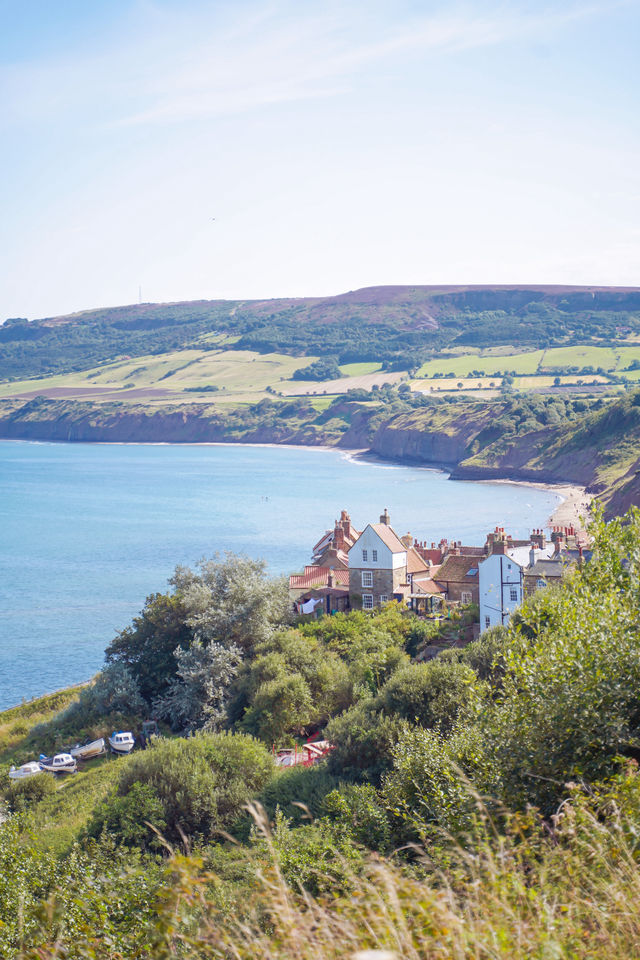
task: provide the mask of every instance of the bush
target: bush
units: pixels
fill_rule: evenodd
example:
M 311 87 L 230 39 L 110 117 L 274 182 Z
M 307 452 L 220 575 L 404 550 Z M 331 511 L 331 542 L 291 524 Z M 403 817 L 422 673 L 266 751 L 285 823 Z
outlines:
M 342 777 L 348 780 L 364 780 L 375 784 L 379 782 L 383 773 L 391 767 L 393 746 L 403 726 L 403 721 L 398 717 L 388 717 L 379 709 L 374 698 L 358 703 L 330 722 L 326 729 L 326 738 L 335 746 L 328 758 L 329 771 L 336 776 Z
M 278 771 L 261 792 L 258 799 L 271 819 L 275 816 L 276 808 L 279 807 L 283 814 L 296 825 L 306 817 L 318 818 L 323 814 L 325 797 L 339 785 L 338 779 L 328 771 L 325 763 L 310 767 L 298 766 Z M 300 804 L 307 809 L 303 810 L 293 804 Z
M 83 688 L 77 701 L 71 704 L 61 719 L 63 721 L 71 719 L 77 724 L 87 724 L 110 715 L 133 716 L 144 716 L 148 710 L 147 705 L 141 695 L 137 682 L 129 669 L 124 663 L 114 662 L 106 666 L 92 685 Z
M 444 732 L 449 731 L 460 714 L 466 718 L 471 716 L 478 702 L 477 675 L 467 664 L 446 662 L 437 659 L 427 663 L 411 664 L 396 671 L 382 689 L 379 699 L 388 715 L 397 715 L 411 722 L 415 721 L 426 727 L 438 726 Z
M 120 842 L 152 847 L 156 845 L 156 834 L 149 826 L 137 832 L 131 825 L 131 818 L 135 812 L 135 796 L 144 800 L 146 814 L 152 826 L 161 831 L 170 843 L 180 842 L 183 837 L 210 837 L 233 822 L 245 804 L 265 785 L 273 771 L 273 759 L 262 745 L 247 735 L 217 734 L 201 734 L 189 739 L 159 740 L 140 755 L 133 755 L 121 774 L 117 790 L 96 812 L 89 831 L 94 837 L 111 825 Z
M 10 811 L 18 812 L 36 804 L 47 796 L 56 792 L 57 788 L 54 778 L 50 774 L 43 773 L 21 780 L 11 781 L 6 793 L 6 798 Z
M 324 801 L 326 816 L 334 831 L 349 838 L 353 842 L 366 848 L 384 852 L 389 849 L 391 834 L 387 813 L 377 792 L 371 784 L 344 784 L 337 789 L 328 794 Z

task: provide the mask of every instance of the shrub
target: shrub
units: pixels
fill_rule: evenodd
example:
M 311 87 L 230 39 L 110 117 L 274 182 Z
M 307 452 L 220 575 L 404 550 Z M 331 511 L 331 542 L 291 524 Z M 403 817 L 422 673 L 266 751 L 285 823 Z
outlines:
M 349 838 L 353 842 L 367 848 L 383 852 L 389 849 L 391 834 L 388 817 L 383 804 L 376 790 L 369 784 L 343 784 L 328 794 L 323 802 L 326 816 L 334 831 Z
M 426 727 L 438 726 L 444 731 L 450 730 L 459 715 L 466 717 L 471 716 L 478 701 L 477 676 L 467 664 L 446 662 L 437 659 L 427 663 L 411 664 L 396 671 L 382 689 L 379 699 L 388 715 L 397 715 L 411 721 L 415 721 Z
M 296 824 L 306 817 L 319 818 L 324 811 L 324 798 L 339 785 L 338 779 L 328 771 L 326 764 L 322 763 L 311 767 L 298 766 L 278 771 L 261 792 L 258 799 L 269 817 L 272 819 L 278 806 L 286 817 Z M 300 804 L 307 809 L 303 810 L 293 804 Z
M 116 793 L 100 807 L 91 825 L 91 835 L 97 835 L 109 824 L 113 825 L 117 837 L 124 843 L 132 843 L 133 833 L 130 817 L 135 808 L 132 792 L 144 799 L 149 821 L 171 842 L 180 842 L 183 835 L 207 837 L 226 827 L 235 819 L 242 808 L 267 782 L 273 771 L 273 759 L 262 745 L 247 735 L 219 734 L 201 734 L 188 739 L 160 740 L 138 755 L 133 755 L 122 771 Z M 147 828 L 136 835 L 135 843 L 144 846 L 155 846 L 154 830 Z M 122 825 L 123 833 L 118 833 L 118 824 Z M 129 802 L 123 805 L 122 798 L 129 798 Z
M 378 783 L 383 773 L 391 767 L 393 746 L 403 725 L 403 721 L 398 717 L 388 717 L 379 709 L 374 698 L 358 703 L 330 722 L 326 729 L 326 737 L 336 748 L 329 754 L 328 765 L 331 773 L 349 780 L 364 780 L 374 783 Z
M 114 662 L 106 666 L 92 685 L 83 688 L 77 701 L 71 704 L 61 719 L 64 722 L 71 719 L 77 724 L 86 724 L 109 715 L 136 716 L 144 716 L 147 710 L 147 705 L 141 695 L 137 682 L 128 667 L 123 662 Z
M 21 780 L 11 781 L 6 793 L 6 798 L 9 808 L 13 812 L 17 812 L 36 804 L 47 796 L 56 792 L 57 788 L 54 778 L 47 774 L 41 774 Z

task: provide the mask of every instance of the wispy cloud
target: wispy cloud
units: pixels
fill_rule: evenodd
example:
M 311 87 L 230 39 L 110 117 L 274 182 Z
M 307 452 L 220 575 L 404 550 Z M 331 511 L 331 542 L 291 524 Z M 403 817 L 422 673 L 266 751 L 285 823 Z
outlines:
M 546 38 L 569 22 L 611 11 L 612 2 L 592 2 L 536 7 L 510 3 L 479 3 L 442 7 L 420 17 L 406 9 L 373 2 L 331 3 L 302 5 L 285 2 L 267 2 L 250 5 L 223 5 L 166 9 L 145 3 L 132 27 L 132 37 L 102 50 L 98 49 L 62 61 L 17 65 L 3 70 L 5 117 L 14 121 L 32 118 L 53 118 L 90 110 L 96 122 L 133 125 L 170 123 L 237 113 L 266 105 L 336 96 L 353 86 L 358 74 L 375 64 L 421 53 L 431 56 L 455 55 L 477 48 L 495 46 L 522 37 L 540 35 Z

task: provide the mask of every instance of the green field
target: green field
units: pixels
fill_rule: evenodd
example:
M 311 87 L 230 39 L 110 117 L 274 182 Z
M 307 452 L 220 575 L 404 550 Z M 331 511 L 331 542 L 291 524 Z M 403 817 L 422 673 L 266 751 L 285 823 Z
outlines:
M 296 370 L 307 365 L 316 358 L 310 357 L 298 358 L 280 354 L 262 354 L 252 351 L 206 351 L 195 349 L 187 349 L 157 356 L 148 356 L 116 361 L 92 370 L 55 376 L 39 380 L 16 381 L 0 385 L 0 398 L 52 387 L 70 389 L 77 388 L 94 390 L 97 399 L 106 387 L 109 393 L 103 393 L 103 399 L 115 399 L 112 390 L 161 390 L 180 395 L 187 388 L 216 386 L 227 394 L 240 394 L 263 393 L 268 386 L 275 388 L 283 381 L 288 381 Z M 211 393 L 206 393 L 207 399 L 213 400 Z
M 382 369 L 382 364 L 374 362 L 362 362 L 360 363 L 352 363 L 341 365 L 339 368 L 342 374 L 348 377 L 360 376 L 375 373 Z
M 532 374 L 536 372 L 544 354 L 541 350 L 500 356 L 479 355 L 475 353 L 448 359 L 435 359 L 425 362 L 416 375 L 421 378 L 431 378 L 437 373 L 443 374 L 452 373 L 457 377 L 464 377 L 469 376 L 472 370 L 478 370 L 489 376 L 497 376 L 507 371 L 514 371 L 518 374 Z

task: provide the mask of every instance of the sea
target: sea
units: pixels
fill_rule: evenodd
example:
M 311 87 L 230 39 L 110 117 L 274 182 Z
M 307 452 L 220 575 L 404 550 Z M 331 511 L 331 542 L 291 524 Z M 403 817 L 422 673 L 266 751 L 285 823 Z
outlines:
M 0 440 L 0 709 L 87 679 L 100 669 L 106 645 L 141 609 L 149 593 L 165 591 L 176 564 L 195 566 L 199 560 L 229 551 L 264 559 L 271 575 L 300 571 L 310 560 L 312 546 L 345 508 L 359 530 L 388 508 L 395 531 L 432 542 L 444 537 L 478 545 L 497 524 L 518 537 L 545 523 L 560 499 L 555 492 L 516 484 L 452 481 L 441 471 L 370 460 L 332 449 L 224 444 L 201 445 L 45 443 Z

